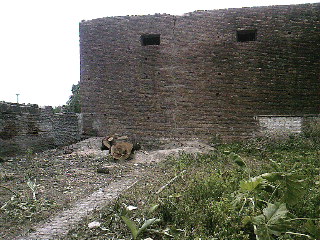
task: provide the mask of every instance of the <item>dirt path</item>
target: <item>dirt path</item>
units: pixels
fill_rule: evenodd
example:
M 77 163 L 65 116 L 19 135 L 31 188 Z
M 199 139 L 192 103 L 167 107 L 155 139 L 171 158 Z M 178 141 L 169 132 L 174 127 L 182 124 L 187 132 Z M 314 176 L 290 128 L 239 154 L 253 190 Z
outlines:
M 28 235 L 24 237 L 19 237 L 15 239 L 17 240 L 45 239 L 57 239 L 65 234 L 67 234 L 70 228 L 77 223 L 86 216 L 96 209 L 99 209 L 110 202 L 115 199 L 124 191 L 134 184 L 137 180 L 134 178 L 126 178 L 119 180 L 112 183 L 103 189 L 95 192 L 88 197 L 79 201 L 71 208 L 58 214 L 47 222 L 36 227 L 35 232 Z
M 58 239 L 67 233 L 72 227 L 94 211 L 99 209 L 115 200 L 120 194 L 132 186 L 143 177 L 146 171 L 151 171 L 145 168 L 146 163 L 148 165 L 159 162 L 163 160 L 170 155 L 175 155 L 182 151 L 189 153 L 206 152 L 213 150 L 209 146 L 195 142 L 190 142 L 188 143 L 184 143 L 175 148 L 146 152 L 141 151 L 137 152 L 131 161 L 122 163 L 123 165 L 127 165 L 130 170 L 124 174 L 115 178 L 110 182 L 88 196 L 75 202 L 70 208 L 57 214 L 44 223 L 39 224 L 33 227 L 34 232 L 15 238 L 17 240 L 52 239 Z M 95 150 L 91 148 L 88 149 L 78 148 L 75 145 L 73 154 L 87 154 L 88 152 L 91 154 L 102 154 L 101 151 Z

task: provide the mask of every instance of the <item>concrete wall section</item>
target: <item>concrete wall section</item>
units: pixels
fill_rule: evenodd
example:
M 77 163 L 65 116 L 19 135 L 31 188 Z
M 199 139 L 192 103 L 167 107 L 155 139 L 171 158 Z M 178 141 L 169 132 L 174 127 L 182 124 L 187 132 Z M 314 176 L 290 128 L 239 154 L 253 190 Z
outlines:
M 256 118 L 259 123 L 259 136 L 280 137 L 286 137 L 291 135 L 304 134 L 309 134 L 311 133 L 319 134 L 320 119 L 320 115 L 307 115 L 303 116 L 257 116 Z M 316 133 L 313 131 L 317 130 L 319 131 Z
M 260 129 L 260 131 L 262 135 L 271 136 L 286 136 L 301 133 L 302 129 L 302 127 L 303 117 L 281 116 L 259 116 L 258 118 Z

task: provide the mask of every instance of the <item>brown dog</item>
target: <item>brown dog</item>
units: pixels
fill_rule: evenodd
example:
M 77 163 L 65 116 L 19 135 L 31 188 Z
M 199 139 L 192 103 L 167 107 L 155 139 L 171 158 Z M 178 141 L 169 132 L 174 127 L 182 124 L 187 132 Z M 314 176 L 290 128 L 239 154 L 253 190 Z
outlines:
M 102 143 L 101 150 L 109 150 L 112 157 L 117 160 L 124 160 L 129 158 L 132 153 L 136 150 L 138 150 L 141 148 L 139 144 L 133 144 L 129 142 L 125 142 L 123 141 L 119 142 L 116 140 L 123 140 L 128 138 L 125 136 L 119 137 L 115 135 L 111 135 L 113 136 L 108 136 L 102 139 Z

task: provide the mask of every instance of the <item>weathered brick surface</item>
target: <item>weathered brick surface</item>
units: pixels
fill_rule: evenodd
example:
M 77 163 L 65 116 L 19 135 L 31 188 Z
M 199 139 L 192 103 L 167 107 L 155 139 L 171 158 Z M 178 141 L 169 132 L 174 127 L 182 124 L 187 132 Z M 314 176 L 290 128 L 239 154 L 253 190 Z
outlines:
M 81 90 L 84 133 L 90 135 L 103 135 L 115 132 L 134 136 L 146 140 L 164 137 L 171 138 L 183 138 L 196 137 L 207 139 L 217 133 L 228 139 L 252 136 L 259 130 L 258 122 L 254 117 L 258 115 L 299 115 L 319 113 L 320 93 L 320 54 L 320 3 L 312 4 L 262 7 L 193 12 L 183 16 L 161 15 L 112 17 L 80 22 L 81 76 Z M 248 42 L 237 42 L 236 31 L 242 29 L 257 29 L 257 40 Z M 140 35 L 147 34 L 161 34 L 161 45 L 141 46 Z
M 54 114 L 52 107 L 39 108 L 37 105 L 28 105 L 0 102 L 0 155 L 8 155 L 20 153 L 25 153 L 27 149 L 31 149 L 35 151 L 39 151 L 70 144 L 80 140 L 79 125 L 77 114 L 70 113 Z

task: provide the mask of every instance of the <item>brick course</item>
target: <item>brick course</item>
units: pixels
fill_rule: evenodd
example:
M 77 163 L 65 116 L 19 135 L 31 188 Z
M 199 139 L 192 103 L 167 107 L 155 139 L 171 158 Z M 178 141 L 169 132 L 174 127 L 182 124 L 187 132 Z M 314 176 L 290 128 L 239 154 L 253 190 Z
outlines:
M 112 133 L 126 134 L 146 141 L 159 138 L 186 138 L 195 137 L 207 139 L 216 134 L 220 134 L 224 139 L 234 139 L 255 136 L 260 124 L 254 116 L 261 115 L 299 115 L 319 113 L 320 93 L 320 27 L 320 3 L 284 6 L 276 6 L 192 12 L 181 16 L 175 16 L 164 14 L 141 16 L 109 17 L 80 22 L 81 79 L 80 83 L 83 118 L 83 130 L 85 134 L 101 136 Z M 141 34 L 161 34 L 161 45 L 142 46 L 140 40 Z M 237 42 L 237 30 L 257 30 L 256 41 Z

